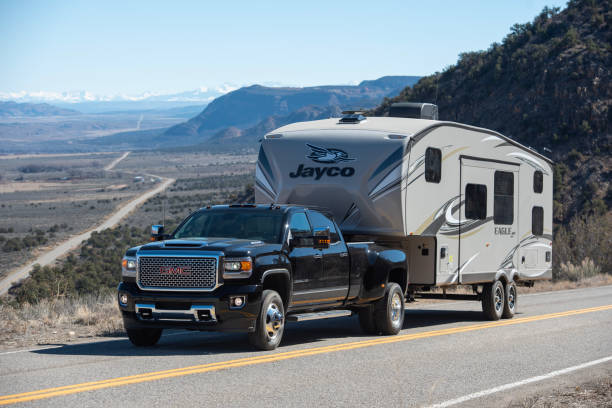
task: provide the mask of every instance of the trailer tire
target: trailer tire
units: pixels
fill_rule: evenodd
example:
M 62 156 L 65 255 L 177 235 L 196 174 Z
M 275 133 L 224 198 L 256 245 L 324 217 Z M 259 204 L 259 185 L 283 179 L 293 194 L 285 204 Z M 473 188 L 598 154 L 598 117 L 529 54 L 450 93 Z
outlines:
M 497 280 L 494 282 L 485 284 L 483 288 L 482 297 L 482 309 L 487 319 L 495 321 L 501 319 L 504 309 L 505 290 L 501 281 Z
M 504 307 L 502 315 L 502 318 L 508 319 L 513 317 L 516 312 L 517 298 L 517 288 L 515 282 L 511 281 L 505 285 L 505 290 Z
M 397 283 L 391 282 L 387 284 L 385 296 L 376 303 L 375 308 L 375 320 L 377 327 L 382 334 L 387 335 L 395 335 L 399 333 L 403 326 L 405 307 L 405 303 L 404 294 L 400 286 Z
M 152 328 L 139 328 L 137 329 L 127 329 L 126 331 L 129 339 L 132 344 L 138 347 L 149 347 L 154 345 L 158 342 L 160 338 L 162 333 L 162 329 Z
M 379 333 L 378 326 L 377 328 L 374 311 L 374 306 L 370 305 L 359 310 L 358 314 L 359 318 L 359 322 L 362 329 L 364 333 L 374 335 Z
M 261 350 L 273 350 L 280 344 L 283 335 L 285 322 L 284 309 L 282 298 L 277 291 L 267 289 L 262 292 L 262 299 L 261 306 L 255 326 L 255 331 L 248 334 L 250 344 Z

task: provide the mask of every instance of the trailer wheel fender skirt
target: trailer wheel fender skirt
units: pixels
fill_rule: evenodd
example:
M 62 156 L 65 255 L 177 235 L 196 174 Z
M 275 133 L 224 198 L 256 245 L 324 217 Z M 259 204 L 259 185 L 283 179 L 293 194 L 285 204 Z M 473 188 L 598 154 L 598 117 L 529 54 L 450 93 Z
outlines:
M 494 281 L 503 281 L 501 282 L 505 284 L 505 283 L 513 281 L 516 274 L 516 272 L 514 272 L 510 277 L 507 272 L 503 270 L 499 270 L 496 274 Z

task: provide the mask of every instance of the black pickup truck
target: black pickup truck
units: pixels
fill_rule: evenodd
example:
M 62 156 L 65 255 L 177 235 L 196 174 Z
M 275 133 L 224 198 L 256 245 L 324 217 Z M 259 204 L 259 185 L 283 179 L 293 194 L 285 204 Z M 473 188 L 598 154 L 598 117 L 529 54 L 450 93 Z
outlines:
M 157 344 L 163 329 L 178 329 L 249 332 L 249 341 L 259 349 L 272 350 L 281 342 L 286 320 L 300 321 L 358 314 L 362 328 L 368 333 L 397 334 L 402 327 L 404 315 L 404 301 L 408 283 L 405 252 L 379 246 L 373 243 L 346 243 L 335 221 L 325 210 L 294 205 L 245 205 L 207 206 L 191 214 L 169 235 L 164 234 L 162 226 L 153 226 L 151 243 L 128 249 L 122 261 L 122 280 L 118 288 L 118 300 L 127 334 L 135 346 L 149 346 Z

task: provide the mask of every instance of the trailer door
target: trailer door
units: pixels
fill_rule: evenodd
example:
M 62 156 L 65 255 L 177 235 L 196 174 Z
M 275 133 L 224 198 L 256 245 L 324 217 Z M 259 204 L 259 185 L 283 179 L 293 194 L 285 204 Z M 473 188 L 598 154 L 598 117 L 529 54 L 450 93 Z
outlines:
M 518 243 L 518 201 L 519 165 L 508 162 L 461 156 L 461 207 L 459 225 L 459 261 L 458 266 L 459 282 L 463 284 L 486 282 L 494 280 L 499 270 L 511 275 L 516 263 L 516 247 Z

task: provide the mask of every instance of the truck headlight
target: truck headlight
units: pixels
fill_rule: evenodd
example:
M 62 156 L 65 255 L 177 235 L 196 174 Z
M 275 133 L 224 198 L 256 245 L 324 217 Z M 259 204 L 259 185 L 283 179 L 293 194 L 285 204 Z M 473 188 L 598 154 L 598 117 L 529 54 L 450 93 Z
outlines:
M 252 273 L 252 259 L 249 257 L 242 258 L 229 258 L 225 259 L 224 264 L 224 268 L 223 275 L 224 279 L 241 279 L 250 277 Z
M 122 260 L 122 276 L 125 277 L 136 277 L 136 259 L 134 258 L 128 257 L 124 257 Z

